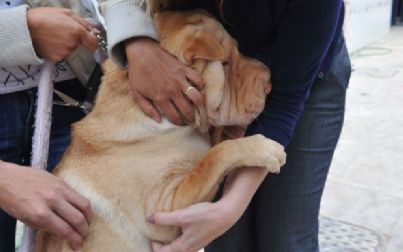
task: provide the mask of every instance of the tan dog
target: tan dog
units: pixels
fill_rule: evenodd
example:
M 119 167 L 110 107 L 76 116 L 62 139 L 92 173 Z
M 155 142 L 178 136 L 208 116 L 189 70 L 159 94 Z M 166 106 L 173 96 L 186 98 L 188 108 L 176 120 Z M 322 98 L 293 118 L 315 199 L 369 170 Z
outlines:
M 94 109 L 88 116 L 74 125 L 71 143 L 54 173 L 61 177 L 76 190 L 91 201 L 93 216 L 89 234 L 81 251 L 115 251 L 146 252 L 151 251 L 150 240 L 170 242 L 180 234 L 180 230 L 176 227 L 157 226 L 147 222 L 147 217 L 157 211 L 170 211 L 188 206 L 194 203 L 211 200 L 223 176 L 232 169 L 243 166 L 264 166 L 271 172 L 278 172 L 285 161 L 285 154 L 281 145 L 260 135 L 225 141 L 211 148 L 209 135 L 191 126 L 182 127 L 176 126 L 164 119 L 162 123 L 157 123 L 143 114 L 132 98 L 128 84 L 128 72 L 120 69 L 110 61 L 104 64 L 105 76 L 98 95 Z M 270 90 L 268 70 L 259 62 L 242 56 L 238 53 L 234 42 L 217 21 L 202 13 L 178 13 L 168 12 L 156 16 L 156 26 L 161 36 L 161 45 L 176 56 L 183 62 L 192 66 L 201 72 L 206 84 L 206 108 L 198 108 L 199 127 L 207 124 L 220 125 L 247 125 L 262 111 L 266 95 Z M 36 251 L 71 251 L 67 243 L 58 237 L 40 231 L 38 234 Z M 230 69 L 223 66 L 227 60 L 231 60 Z M 226 77 L 223 70 L 227 68 Z

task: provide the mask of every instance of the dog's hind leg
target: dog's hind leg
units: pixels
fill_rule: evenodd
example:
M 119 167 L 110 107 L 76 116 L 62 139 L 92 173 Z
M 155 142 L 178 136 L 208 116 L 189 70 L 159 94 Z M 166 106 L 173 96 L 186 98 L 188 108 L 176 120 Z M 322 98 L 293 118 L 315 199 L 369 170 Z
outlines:
M 172 200 L 173 210 L 186 207 L 196 202 L 207 200 L 211 200 L 215 193 L 219 183 L 225 174 L 235 168 L 246 166 L 255 166 L 266 167 L 271 172 L 278 173 L 281 167 L 285 162 L 286 155 L 281 145 L 261 135 L 256 135 L 248 137 L 225 141 L 211 148 L 204 157 L 184 178 L 179 184 L 174 192 Z

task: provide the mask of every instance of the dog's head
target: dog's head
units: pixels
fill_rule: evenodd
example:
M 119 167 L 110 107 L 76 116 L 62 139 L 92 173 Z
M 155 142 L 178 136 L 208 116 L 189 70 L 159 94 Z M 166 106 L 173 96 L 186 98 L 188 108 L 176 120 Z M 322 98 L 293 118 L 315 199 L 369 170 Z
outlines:
M 265 65 L 256 60 L 241 55 L 238 51 L 236 42 L 225 30 L 221 24 L 204 11 L 199 10 L 188 12 L 169 12 L 155 13 L 154 18 L 155 25 L 160 36 L 161 46 L 166 50 L 177 57 L 182 62 L 201 72 L 206 85 L 205 90 L 206 110 L 209 123 L 214 126 L 239 125 L 244 127 L 252 122 L 264 108 L 265 98 L 271 89 L 270 78 L 270 72 Z

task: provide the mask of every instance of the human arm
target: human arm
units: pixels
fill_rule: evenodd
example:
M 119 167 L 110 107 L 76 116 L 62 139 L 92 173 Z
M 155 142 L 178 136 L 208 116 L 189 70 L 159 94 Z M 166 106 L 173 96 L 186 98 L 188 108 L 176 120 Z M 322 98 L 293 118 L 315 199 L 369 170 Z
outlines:
M 72 248 L 77 249 L 82 245 L 84 239 L 88 234 L 88 228 L 91 217 L 91 211 L 90 202 L 77 193 L 59 178 L 47 172 L 6 162 L 0 161 L 0 207 L 9 214 L 30 226 L 37 229 L 43 229 L 67 240 Z
M 28 8 L 25 4 L 20 6 L 8 9 L 0 10 L 0 66 L 12 66 L 30 64 L 40 64 L 44 61 L 38 57 L 34 49 L 31 39 L 28 27 L 26 15 Z
M 188 87 L 193 86 L 201 90 L 203 84 L 202 80 L 197 72 L 181 63 L 174 57 L 164 50 L 159 46 L 158 37 L 151 18 L 149 14 L 146 14 L 146 8 L 145 1 L 142 5 L 139 0 L 101 0 L 101 8 L 106 20 L 108 36 L 108 50 L 112 59 L 122 67 L 128 67 L 129 75 L 129 83 L 134 98 L 144 113 L 157 121 L 161 121 L 161 116 L 160 111 L 172 122 L 179 125 L 188 122 L 193 122 L 194 118 L 193 104 L 201 105 L 203 101 L 202 95 L 197 89 L 193 89 L 188 95 L 185 94 Z
M 263 52 L 267 49 L 262 49 L 262 60 L 266 60 L 270 61 L 269 67 L 272 73 L 272 90 L 267 99 L 266 107 L 258 119 L 249 126 L 246 135 L 261 134 L 278 142 L 286 147 L 290 141 L 297 122 L 303 110 L 305 101 L 309 96 L 311 87 L 321 67 L 331 45 L 332 41 L 341 28 L 343 4 L 341 0 L 319 1 L 321 0 L 309 0 L 297 1 L 293 0 L 288 3 L 284 14 L 279 23 L 276 36 L 273 44 L 269 46 L 271 50 L 268 55 Z
M 128 64 L 126 55 L 124 42 L 129 39 L 142 37 L 154 40 L 158 40 L 158 36 L 151 18 L 146 12 L 146 1 L 141 4 L 142 0 L 99 0 L 102 13 L 106 22 L 108 42 L 108 52 L 113 61 L 122 67 L 127 67 Z
M 244 167 L 238 169 L 229 176 L 225 184 L 223 196 L 220 200 L 214 203 L 207 203 L 207 202 L 195 204 L 187 208 L 167 213 L 156 213 L 149 218 L 151 222 L 162 225 L 167 225 L 180 226 L 182 230 L 182 235 L 169 244 L 163 244 L 156 242 L 152 242 L 153 252 L 173 252 L 184 251 L 195 252 L 204 247 L 214 239 L 221 235 L 231 227 L 241 216 L 245 210 L 260 184 L 268 173 L 267 169 L 260 167 Z

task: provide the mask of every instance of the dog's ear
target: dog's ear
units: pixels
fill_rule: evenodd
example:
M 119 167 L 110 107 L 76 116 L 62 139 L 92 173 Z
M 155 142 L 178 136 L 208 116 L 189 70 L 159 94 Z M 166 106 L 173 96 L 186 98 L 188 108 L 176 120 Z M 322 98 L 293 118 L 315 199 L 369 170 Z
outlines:
M 184 60 L 189 64 L 192 64 L 194 60 L 200 59 L 211 60 L 224 60 L 225 54 L 224 50 L 215 37 L 213 37 L 209 32 L 202 30 L 204 31 L 197 31 L 194 37 L 189 41 L 189 45 L 185 49 L 183 55 Z

